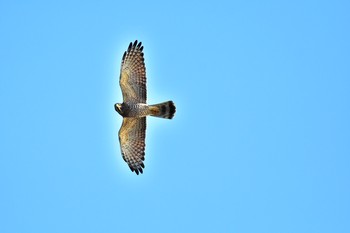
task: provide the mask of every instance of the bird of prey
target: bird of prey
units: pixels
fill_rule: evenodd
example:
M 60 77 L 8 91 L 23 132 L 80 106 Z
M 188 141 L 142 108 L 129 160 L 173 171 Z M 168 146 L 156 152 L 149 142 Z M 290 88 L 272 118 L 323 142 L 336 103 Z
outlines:
M 131 171 L 137 174 L 142 173 L 144 168 L 145 146 L 146 124 L 146 116 L 152 116 L 169 119 L 172 119 L 175 113 L 176 109 L 173 101 L 169 101 L 152 105 L 147 105 L 146 98 L 147 94 L 146 81 L 146 71 L 143 54 L 143 48 L 142 43 L 136 40 L 134 43 L 130 43 L 122 58 L 119 83 L 122 91 L 123 99 L 123 103 L 117 103 L 114 105 L 115 109 L 123 118 L 123 122 L 119 132 L 119 138 L 121 151 L 124 161 L 128 164 Z

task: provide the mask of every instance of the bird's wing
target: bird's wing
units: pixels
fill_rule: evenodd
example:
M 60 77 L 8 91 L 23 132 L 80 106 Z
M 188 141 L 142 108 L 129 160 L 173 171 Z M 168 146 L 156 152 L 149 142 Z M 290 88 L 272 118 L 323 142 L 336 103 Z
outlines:
M 128 50 L 124 54 L 122 59 L 120 77 L 120 86 L 122 91 L 123 97 L 123 101 L 125 102 L 142 103 L 146 103 L 147 94 L 146 85 L 146 71 L 143 54 L 143 47 L 141 42 L 137 43 L 137 39 L 134 43 L 130 43 Z
M 146 117 L 138 118 L 130 118 L 124 117 L 122 125 L 119 131 L 119 138 L 121 150 L 122 155 L 125 162 L 127 162 L 131 170 L 131 171 L 135 171 L 137 175 L 143 172 L 144 165 L 143 161 L 145 156 L 145 145 L 146 123 Z

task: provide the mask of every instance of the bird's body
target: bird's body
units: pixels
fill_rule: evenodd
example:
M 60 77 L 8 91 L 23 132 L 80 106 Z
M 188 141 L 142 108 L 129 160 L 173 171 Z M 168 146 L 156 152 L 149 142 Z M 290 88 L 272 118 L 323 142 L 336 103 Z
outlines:
M 143 103 L 122 103 L 120 106 L 120 115 L 124 117 L 145 117 L 149 115 L 149 107 L 147 104 Z M 118 113 L 118 108 L 116 110 Z
M 123 103 L 119 104 L 115 104 L 115 109 L 123 118 L 123 123 L 119 131 L 119 138 L 121 150 L 124 159 L 128 164 L 131 170 L 136 172 L 136 174 L 142 173 L 144 166 L 145 146 L 146 124 L 146 118 L 148 115 L 163 118 L 172 119 L 176 110 L 174 103 L 169 101 L 153 105 L 147 105 L 146 101 L 147 97 L 146 78 L 146 72 L 141 43 L 135 42 L 130 44 L 128 49 L 124 54 L 122 59 L 120 79 L 120 86 L 122 90 L 123 98 Z
M 126 117 L 141 117 L 152 116 L 171 119 L 172 118 L 174 113 L 175 113 L 175 106 L 172 101 L 168 101 L 163 103 L 153 105 L 149 105 L 142 103 L 127 103 L 117 104 L 115 105 L 115 109 L 121 116 Z

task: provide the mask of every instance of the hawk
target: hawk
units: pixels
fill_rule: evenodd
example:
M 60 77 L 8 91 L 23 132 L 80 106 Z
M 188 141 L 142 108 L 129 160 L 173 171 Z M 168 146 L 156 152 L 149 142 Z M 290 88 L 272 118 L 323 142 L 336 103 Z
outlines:
M 122 91 L 123 99 L 123 103 L 117 103 L 114 105 L 115 109 L 123 118 L 122 126 L 119 131 L 119 138 L 121 151 L 124 161 L 128 164 L 131 171 L 137 174 L 142 173 L 144 168 L 145 150 L 146 122 L 146 116 L 152 116 L 169 119 L 172 119 L 176 110 L 174 103 L 169 101 L 153 105 L 147 105 L 146 71 L 143 54 L 143 48 L 142 43 L 136 40 L 134 43 L 130 43 L 122 58 L 119 83 Z

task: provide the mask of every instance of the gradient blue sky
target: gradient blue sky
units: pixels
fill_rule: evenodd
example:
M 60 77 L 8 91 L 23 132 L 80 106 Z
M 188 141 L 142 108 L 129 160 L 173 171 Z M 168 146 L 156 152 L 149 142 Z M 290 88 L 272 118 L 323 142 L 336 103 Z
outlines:
M 260 232 L 273 233 L 350 232 L 350 25 L 350 6 L 348 1 L 175 1 L 60 1 L 56 3 L 45 1 L 0 1 L 0 100 L 1 104 L 0 125 L 0 232 L 66 232 Z M 148 79 L 148 102 L 154 103 L 171 99 L 178 105 L 174 120 L 148 119 L 145 172 L 140 177 L 131 172 L 121 157 L 117 133 L 123 119 L 114 111 L 113 104 L 122 100 L 118 82 L 121 57 L 129 42 L 137 39 L 143 41 Z

